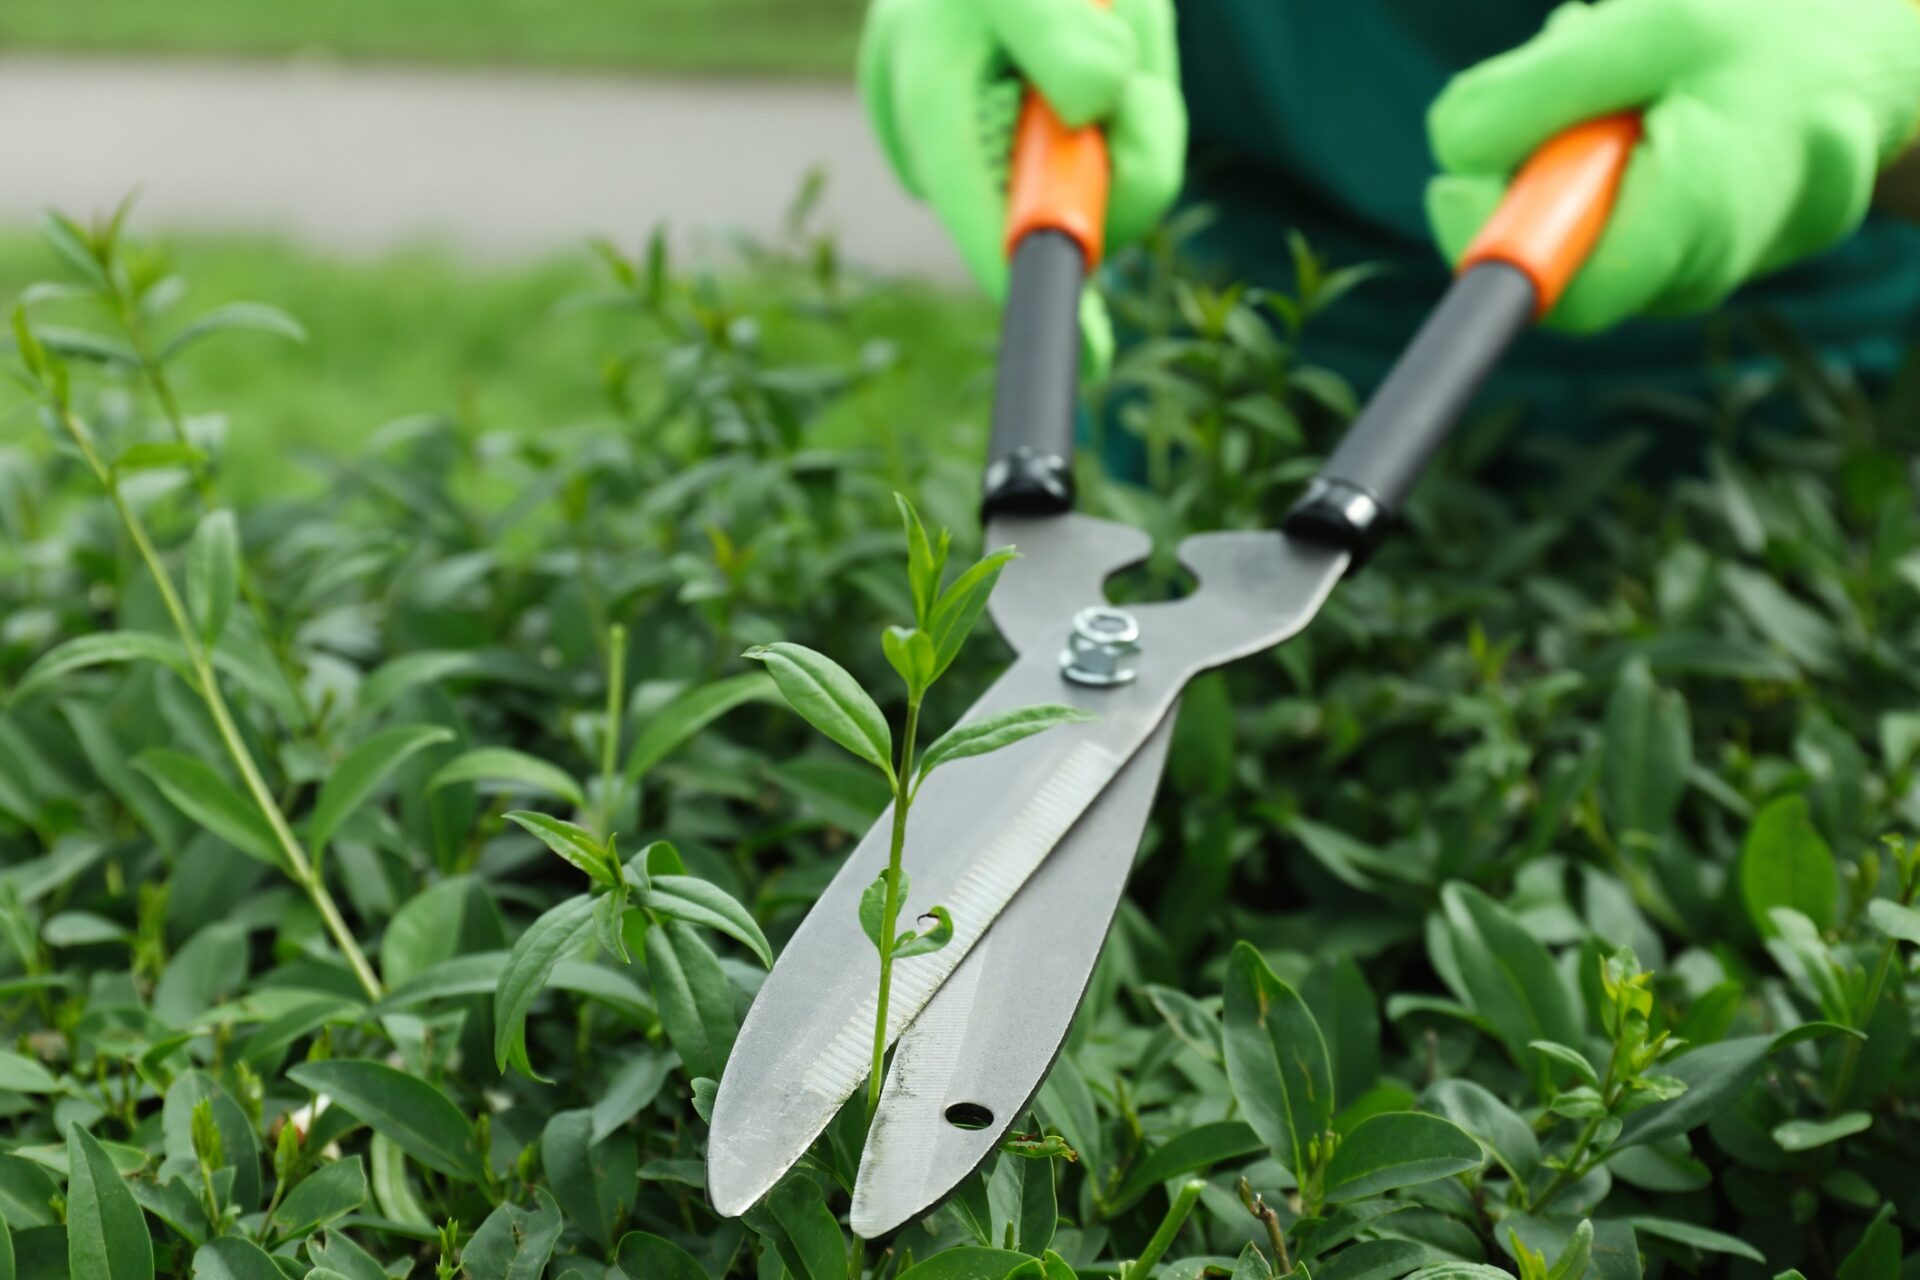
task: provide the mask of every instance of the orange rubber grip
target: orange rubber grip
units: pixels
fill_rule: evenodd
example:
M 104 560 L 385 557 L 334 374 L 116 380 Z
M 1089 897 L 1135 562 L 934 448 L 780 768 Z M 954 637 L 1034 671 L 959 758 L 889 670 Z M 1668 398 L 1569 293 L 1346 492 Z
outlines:
M 1079 244 L 1089 271 L 1100 262 L 1104 245 L 1104 227 L 1110 184 L 1109 156 L 1104 133 L 1094 124 L 1075 129 L 1064 124 L 1037 90 L 1027 89 L 1015 135 L 1009 174 L 1009 205 L 1004 248 L 1010 259 L 1020 240 L 1037 229 L 1064 232 Z M 1094 0 L 1104 6 L 1111 0 Z
M 1601 117 L 1567 129 L 1541 146 L 1519 171 L 1502 203 L 1468 248 L 1459 265 L 1461 272 L 1484 261 L 1502 261 L 1527 273 L 1538 295 L 1537 315 L 1544 316 L 1557 303 L 1594 248 L 1610 216 L 1625 168 L 1643 132 L 1638 111 Z

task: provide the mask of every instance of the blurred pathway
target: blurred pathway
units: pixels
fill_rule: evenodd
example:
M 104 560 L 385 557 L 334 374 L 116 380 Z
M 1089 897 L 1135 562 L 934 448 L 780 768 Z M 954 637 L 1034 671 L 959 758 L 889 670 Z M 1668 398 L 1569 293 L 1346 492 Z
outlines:
M 110 207 L 138 183 L 141 225 L 149 229 L 283 233 L 328 249 L 364 253 L 419 239 L 442 240 L 483 258 L 504 259 L 568 249 L 603 233 L 630 247 L 664 219 L 683 245 L 710 243 L 730 229 L 772 236 L 808 168 L 820 164 L 831 174 L 819 220 L 840 230 L 847 255 L 870 265 L 951 280 L 961 271 L 932 217 L 897 190 L 870 135 L 851 85 L 635 80 L 597 76 L 299 64 L 68 59 L 0 55 L 0 219 L 19 223 L 53 204 L 79 214 Z

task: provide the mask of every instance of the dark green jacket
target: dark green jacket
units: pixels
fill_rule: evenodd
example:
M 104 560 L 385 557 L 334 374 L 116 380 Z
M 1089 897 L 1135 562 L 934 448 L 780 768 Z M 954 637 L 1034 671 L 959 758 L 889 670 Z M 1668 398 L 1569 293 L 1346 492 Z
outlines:
M 1452 74 L 1531 37 L 1553 5 L 1533 0 L 1176 0 L 1192 135 L 1188 199 L 1215 205 L 1221 217 L 1199 245 L 1226 272 L 1279 288 L 1290 281 L 1285 229 L 1296 226 L 1337 265 L 1370 260 L 1393 264 L 1390 276 L 1369 283 L 1312 322 L 1308 354 L 1348 375 L 1362 391 L 1372 387 L 1444 287 L 1447 272 L 1428 234 L 1421 197 L 1434 167 L 1425 138 L 1425 110 Z M 1751 284 L 1735 301 L 1777 311 L 1820 348 L 1871 374 L 1889 370 L 1920 329 L 1920 227 L 1876 218 L 1847 243 L 1812 261 Z M 1492 394 L 1521 395 L 1561 421 L 1587 417 L 1620 389 L 1698 390 L 1704 350 L 1703 321 L 1641 321 L 1593 339 L 1531 334 L 1513 354 Z

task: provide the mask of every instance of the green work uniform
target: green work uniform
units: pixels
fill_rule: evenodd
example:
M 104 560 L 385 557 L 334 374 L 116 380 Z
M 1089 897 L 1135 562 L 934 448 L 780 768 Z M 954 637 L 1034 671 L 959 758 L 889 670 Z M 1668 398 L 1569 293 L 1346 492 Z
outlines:
M 1306 355 L 1347 375 L 1362 392 L 1374 386 L 1446 286 L 1447 272 L 1426 226 L 1422 190 L 1435 169 L 1425 133 L 1426 109 L 1452 75 L 1534 36 L 1553 5 L 1537 0 L 1177 0 L 1179 38 L 1192 138 L 1185 200 L 1214 206 L 1219 218 L 1201 237 L 1196 249 L 1226 274 L 1285 289 L 1292 275 L 1284 232 L 1296 226 L 1335 265 L 1382 261 L 1392 270 L 1347 296 L 1309 324 Z M 1890 371 L 1920 330 L 1920 226 L 1875 216 L 1851 239 L 1817 258 L 1752 283 L 1734 301 L 1778 314 L 1817 348 L 1873 377 Z M 1489 395 L 1525 401 L 1550 423 L 1589 420 L 1624 390 L 1700 391 L 1707 321 L 1645 319 L 1598 336 L 1577 338 L 1544 331 L 1530 334 L 1514 349 Z

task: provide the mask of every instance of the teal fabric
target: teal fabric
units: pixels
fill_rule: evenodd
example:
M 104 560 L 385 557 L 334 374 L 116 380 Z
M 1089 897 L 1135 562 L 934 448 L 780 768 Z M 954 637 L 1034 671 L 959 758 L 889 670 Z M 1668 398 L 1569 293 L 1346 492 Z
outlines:
M 1553 5 L 1543 0 L 1178 0 L 1179 34 L 1192 138 L 1186 201 L 1213 205 L 1219 215 L 1195 249 L 1221 272 L 1284 289 L 1292 277 L 1284 233 L 1294 226 L 1337 265 L 1371 260 L 1391 264 L 1391 275 L 1364 285 L 1309 325 L 1307 355 L 1346 374 L 1362 392 L 1374 386 L 1444 288 L 1448 275 L 1426 225 L 1422 193 L 1435 168 L 1425 134 L 1425 110 L 1452 74 L 1531 37 Z M 1876 216 L 1853 238 L 1823 256 L 1755 282 L 1736 295 L 1733 306 L 1763 307 L 1784 317 L 1817 347 L 1872 376 L 1889 371 L 1920 330 L 1920 227 Z M 1576 424 L 1593 418 L 1617 392 L 1653 389 L 1683 393 L 1700 390 L 1707 321 L 1641 320 L 1593 338 L 1534 332 L 1522 340 L 1489 389 L 1488 397 L 1525 400 L 1546 423 Z

